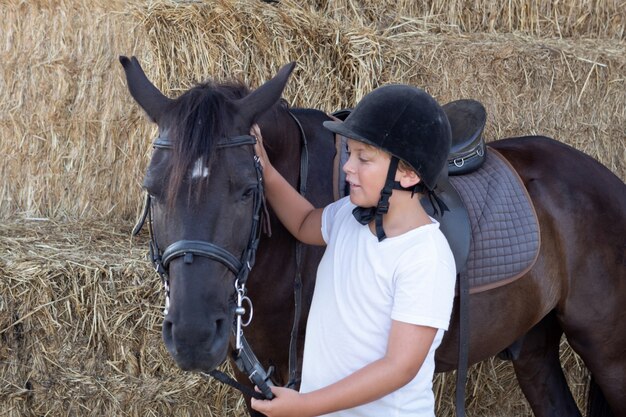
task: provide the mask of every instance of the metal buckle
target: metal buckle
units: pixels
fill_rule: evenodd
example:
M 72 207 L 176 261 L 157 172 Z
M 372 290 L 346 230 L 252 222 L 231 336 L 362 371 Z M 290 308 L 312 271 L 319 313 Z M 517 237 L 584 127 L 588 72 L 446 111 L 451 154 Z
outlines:
M 235 288 L 237 295 L 237 302 L 235 310 L 236 319 L 235 338 L 236 336 L 235 345 L 235 349 L 239 351 L 243 348 L 242 340 L 243 328 L 248 326 L 251 322 L 253 317 L 253 305 L 251 299 L 245 295 L 246 290 L 244 284 L 239 285 L 239 281 L 235 280 Z M 244 323 L 243 318 L 247 311 L 243 306 L 244 301 L 248 304 L 249 310 L 249 316 L 248 318 Z
M 169 311 L 170 303 L 170 299 L 169 294 L 170 292 L 169 288 L 169 284 L 167 280 L 164 280 L 163 284 L 164 288 L 165 296 L 165 306 L 163 312 L 164 316 L 168 316 L 167 315 Z

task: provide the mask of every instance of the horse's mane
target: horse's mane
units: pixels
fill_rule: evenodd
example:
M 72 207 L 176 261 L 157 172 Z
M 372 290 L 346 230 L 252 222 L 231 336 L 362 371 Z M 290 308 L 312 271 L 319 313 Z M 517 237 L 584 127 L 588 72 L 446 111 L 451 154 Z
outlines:
M 249 88 L 242 83 L 233 81 L 220 83 L 212 81 L 206 81 L 191 88 L 176 99 L 173 103 L 169 113 L 171 117 L 169 134 L 174 145 L 167 182 L 166 195 L 167 200 L 170 205 L 174 202 L 178 193 L 186 182 L 190 189 L 195 182 L 194 191 L 189 193 L 189 198 L 193 194 L 199 197 L 207 183 L 215 153 L 214 150 L 220 140 L 226 137 L 228 129 L 227 123 L 232 122 L 232 115 L 235 110 L 232 102 L 247 96 L 250 92 Z M 199 160 L 209 171 L 205 181 L 188 181 L 187 176 L 191 168 Z M 289 105 L 282 99 L 265 113 L 276 122 L 282 117 L 288 114 Z M 284 123 L 274 123 L 282 127 Z
M 198 160 L 202 161 L 202 166 L 210 168 L 215 147 L 220 139 L 226 136 L 226 132 L 228 128 L 225 124 L 230 120 L 229 115 L 233 113 L 232 101 L 242 98 L 248 94 L 249 90 L 244 84 L 236 82 L 216 83 L 208 80 L 193 87 L 184 93 L 175 100 L 169 114 L 172 115 L 170 133 L 174 146 L 170 165 L 169 178 L 167 184 L 167 195 L 170 202 L 174 201 L 179 190 L 186 181 L 191 188 L 191 181 L 187 181 L 187 176 L 191 168 Z M 206 181 L 201 181 L 198 188 L 199 192 Z

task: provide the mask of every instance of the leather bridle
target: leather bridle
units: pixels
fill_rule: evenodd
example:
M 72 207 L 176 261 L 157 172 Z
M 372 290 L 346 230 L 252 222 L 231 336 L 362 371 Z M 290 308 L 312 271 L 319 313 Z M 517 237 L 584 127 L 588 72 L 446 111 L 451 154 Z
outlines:
M 272 385 L 269 376 L 253 353 L 243 334 L 243 328 L 251 322 L 253 311 L 252 302 L 246 295 L 246 284 L 249 273 L 254 265 L 261 232 L 261 223 L 265 208 L 262 168 L 259 157 L 255 153 L 254 160 L 257 182 L 253 195 L 253 218 L 249 241 L 241 259 L 235 256 L 227 250 L 213 243 L 200 240 L 180 240 L 170 244 L 162 252 L 158 246 L 152 223 L 152 197 L 148 192 L 142 214 L 132 232 L 133 236 L 138 234 L 147 220 L 149 224 L 150 242 L 150 259 L 156 271 L 161 278 L 166 299 L 164 313 L 168 314 L 170 289 L 168 269 L 171 262 L 181 256 L 184 262 L 189 264 L 193 262 L 194 256 L 201 256 L 222 263 L 235 275 L 236 306 L 235 310 L 236 320 L 233 330 L 235 338 L 235 348 L 233 352 L 233 358 L 239 369 L 246 374 L 261 390 L 262 396 L 246 387 L 216 369 L 208 374 L 241 390 L 248 395 L 259 398 L 273 398 L 271 390 L 268 385 Z M 216 145 L 217 149 L 222 149 L 256 144 L 256 137 L 249 135 L 242 135 L 221 140 Z M 152 144 L 155 149 L 173 150 L 173 142 L 166 137 L 159 135 Z M 247 322 L 243 323 L 243 317 L 246 313 L 243 302 L 248 304 L 250 312 Z
M 208 258 L 224 264 L 236 277 L 236 281 L 241 285 L 245 285 L 249 273 L 255 261 L 256 252 L 260 238 L 260 224 L 264 201 L 262 169 L 259 157 L 255 154 L 254 163 L 257 180 L 257 184 L 253 194 L 253 221 L 249 241 L 241 260 L 228 251 L 210 242 L 195 240 L 180 240 L 171 244 L 161 253 L 158 247 L 152 228 L 151 229 L 151 258 L 157 272 L 162 273 L 167 277 L 167 272 L 170 262 L 179 257 L 184 257 L 184 263 L 192 263 L 194 255 Z M 221 149 L 247 145 L 252 145 L 256 144 L 256 138 L 250 135 L 242 135 L 220 141 L 217 145 L 217 149 Z M 159 136 L 153 143 L 154 148 L 169 150 L 173 149 L 173 143 L 166 137 Z M 148 194 L 148 213 L 151 217 L 151 198 Z

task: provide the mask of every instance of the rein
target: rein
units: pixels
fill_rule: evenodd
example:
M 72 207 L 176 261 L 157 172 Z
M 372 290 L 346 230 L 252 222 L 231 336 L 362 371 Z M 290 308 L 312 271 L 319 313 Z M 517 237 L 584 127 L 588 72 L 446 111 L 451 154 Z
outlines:
M 301 271 L 303 244 L 296 240 L 295 254 L 296 270 L 294 281 L 294 316 L 290 338 L 289 355 L 289 380 L 286 387 L 294 389 L 298 385 L 300 381 L 297 374 L 297 343 L 302 304 L 302 278 Z M 300 122 L 290 110 L 289 114 L 297 124 L 301 135 L 302 141 L 300 168 L 299 192 L 302 197 L 306 195 L 308 176 L 308 141 L 304 130 Z
M 149 226 L 149 255 L 154 268 L 161 278 L 165 297 L 164 316 L 168 313 L 170 303 L 169 298 L 170 293 L 168 267 L 172 260 L 183 256 L 184 263 L 192 263 L 194 256 L 201 256 L 224 264 L 235 276 L 236 306 L 235 313 L 236 319 L 233 330 L 235 337 L 235 349 L 231 352 L 232 358 L 239 370 L 247 375 L 250 380 L 260 389 L 259 393 L 240 383 L 228 375 L 218 370 L 214 370 L 208 373 L 212 377 L 239 390 L 244 394 L 257 399 L 270 399 L 274 397 L 269 386 L 273 386 L 270 377 L 273 369 L 266 371 L 254 354 L 243 333 L 243 329 L 250 324 L 253 314 L 252 301 L 246 295 L 246 285 L 249 273 L 254 265 L 260 237 L 263 214 L 267 214 L 263 185 L 262 169 L 259 157 L 255 154 L 254 161 L 257 178 L 257 187 L 254 193 L 253 222 L 248 246 L 240 260 L 226 250 L 210 242 L 195 240 L 180 240 L 170 244 L 162 253 L 158 246 L 153 228 L 152 215 L 152 196 L 147 193 L 141 216 L 132 231 L 132 235 L 136 236 L 142 229 L 147 219 Z M 286 387 L 295 388 L 299 382 L 297 371 L 297 347 L 298 331 L 301 314 L 302 284 L 301 269 L 303 245 L 296 241 L 295 255 L 296 261 L 296 275 L 294 281 L 294 318 L 290 337 L 289 356 L 289 380 Z M 299 129 L 302 140 L 299 193 L 305 195 L 308 173 L 308 146 L 305 132 L 300 122 L 293 113 L 289 112 Z M 256 144 L 256 138 L 250 135 L 241 135 L 218 142 L 217 149 Z M 169 138 L 160 136 L 153 141 L 153 147 L 172 151 L 173 145 Z M 243 323 L 243 317 L 246 313 L 244 302 L 249 306 L 250 315 L 247 321 Z M 269 219 L 266 215 L 268 229 L 269 231 Z

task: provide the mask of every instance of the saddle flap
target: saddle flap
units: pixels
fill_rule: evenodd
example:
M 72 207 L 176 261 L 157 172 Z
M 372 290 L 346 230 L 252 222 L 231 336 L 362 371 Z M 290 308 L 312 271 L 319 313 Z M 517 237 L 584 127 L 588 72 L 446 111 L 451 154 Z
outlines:
M 464 268 L 467 261 L 470 249 L 471 229 L 469 214 L 459 194 L 452 184 L 444 177 L 437 182 L 436 192 L 438 197 L 441 198 L 449 209 L 449 211 L 445 211 L 443 215 L 434 213 L 434 209 L 430 203 L 427 197 L 423 197 L 420 201 L 426 212 L 440 223 L 440 229 L 446 238 L 454 256 L 457 273 L 460 273 Z

